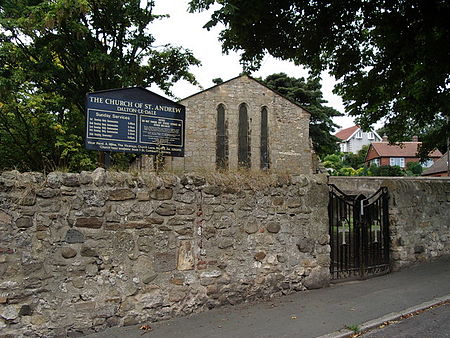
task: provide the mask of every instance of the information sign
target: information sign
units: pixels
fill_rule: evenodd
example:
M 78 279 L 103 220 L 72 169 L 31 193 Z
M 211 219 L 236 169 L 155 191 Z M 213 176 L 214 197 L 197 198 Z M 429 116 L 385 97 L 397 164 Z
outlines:
M 86 111 L 86 148 L 92 150 L 110 151 L 153 154 L 161 153 L 166 156 L 173 156 L 180 157 L 184 156 L 185 107 L 142 88 L 125 88 L 123 89 L 91 93 L 87 94 Z

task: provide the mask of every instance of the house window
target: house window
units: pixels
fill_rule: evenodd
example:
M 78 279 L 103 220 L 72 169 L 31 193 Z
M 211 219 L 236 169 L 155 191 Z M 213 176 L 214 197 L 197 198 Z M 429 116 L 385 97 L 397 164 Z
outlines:
M 434 163 L 434 161 L 430 159 L 429 160 L 422 162 L 421 161 L 421 166 L 427 168 L 431 167 Z
M 374 138 L 374 133 L 372 132 L 368 132 L 367 135 L 368 135 L 368 139 L 370 140 L 374 140 L 375 136 Z
M 398 166 L 402 168 L 405 167 L 405 160 L 404 158 L 396 157 L 391 157 L 390 160 L 390 166 Z
M 225 108 L 223 104 L 220 104 L 217 108 L 216 134 L 216 169 L 220 170 L 221 169 L 228 169 L 228 142 L 227 129 L 227 125 L 225 117 Z
M 251 164 L 250 159 L 250 143 L 249 128 L 249 124 L 247 108 L 246 104 L 242 103 L 239 107 L 239 114 L 238 137 L 238 165 L 243 168 L 250 168 Z
M 358 139 L 362 139 L 362 131 L 360 130 L 356 133 L 355 138 Z
M 261 154 L 260 162 L 260 166 L 262 170 L 266 170 L 269 169 L 269 158 L 268 135 L 268 112 L 267 107 L 262 107 L 261 112 L 261 124 L 260 147 L 260 156 Z
M 370 161 L 371 166 L 372 165 L 379 166 L 380 164 L 380 159 L 376 158 L 378 159 L 374 159 Z

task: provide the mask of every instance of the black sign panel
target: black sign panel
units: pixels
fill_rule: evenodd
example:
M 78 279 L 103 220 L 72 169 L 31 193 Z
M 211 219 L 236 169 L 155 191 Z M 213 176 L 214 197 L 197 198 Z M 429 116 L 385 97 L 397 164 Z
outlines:
M 185 107 L 142 88 L 126 88 L 122 89 L 91 93 L 87 95 L 86 110 L 86 139 L 85 144 L 87 149 L 94 150 L 139 153 L 154 154 L 161 153 L 166 156 L 173 156 L 180 157 L 184 156 Z

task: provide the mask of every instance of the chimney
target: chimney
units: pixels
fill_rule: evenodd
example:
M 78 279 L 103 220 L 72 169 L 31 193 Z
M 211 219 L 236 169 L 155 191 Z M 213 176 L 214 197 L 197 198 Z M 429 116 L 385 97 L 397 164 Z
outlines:
M 412 136 L 412 142 L 418 142 L 419 141 L 418 136 Z
M 382 142 L 388 142 L 388 137 L 385 133 L 382 138 Z

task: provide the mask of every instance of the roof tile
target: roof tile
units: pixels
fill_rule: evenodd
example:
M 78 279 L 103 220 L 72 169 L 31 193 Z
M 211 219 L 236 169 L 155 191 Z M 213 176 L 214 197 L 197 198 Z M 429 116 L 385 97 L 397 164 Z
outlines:
M 357 131 L 360 127 L 357 125 L 347 128 L 341 130 L 336 133 L 335 136 L 342 140 L 346 140 Z
M 372 142 L 372 146 L 381 157 L 417 157 L 418 148 L 423 142 L 403 142 L 400 144 L 389 144 L 389 142 Z M 430 152 L 428 156 L 432 158 L 437 158 L 442 156 L 442 154 L 439 150 L 435 150 Z

